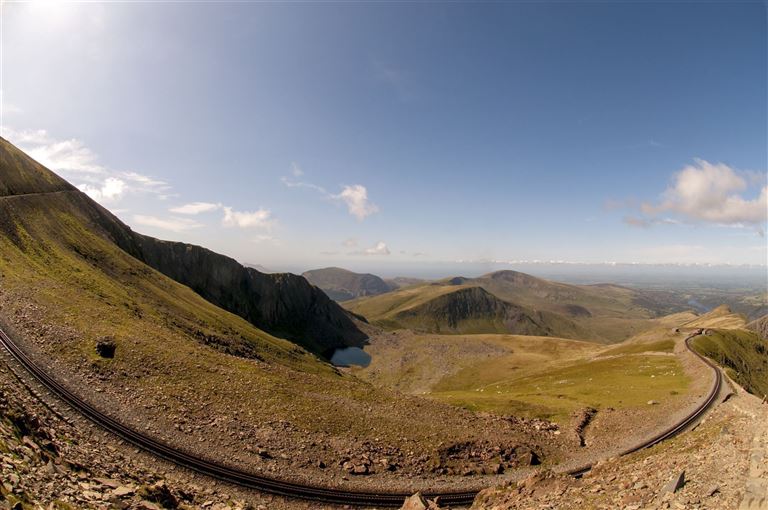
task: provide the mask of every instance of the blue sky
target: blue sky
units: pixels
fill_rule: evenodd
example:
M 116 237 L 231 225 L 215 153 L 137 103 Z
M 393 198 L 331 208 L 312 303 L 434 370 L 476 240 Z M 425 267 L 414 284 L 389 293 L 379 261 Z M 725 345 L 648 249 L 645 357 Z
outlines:
M 243 261 L 281 269 L 337 265 L 355 268 L 415 267 L 440 261 L 535 260 L 759 264 L 766 263 L 767 73 L 765 3 L 614 2 L 550 3 L 291 3 L 70 3 L 66 2 L 3 3 L 3 135 L 95 197 L 136 230 L 163 238 L 199 243 Z

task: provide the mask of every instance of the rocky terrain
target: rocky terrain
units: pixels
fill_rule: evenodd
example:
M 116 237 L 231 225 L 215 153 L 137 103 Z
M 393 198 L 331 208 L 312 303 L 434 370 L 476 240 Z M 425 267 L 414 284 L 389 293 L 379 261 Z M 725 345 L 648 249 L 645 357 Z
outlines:
M 273 508 L 311 508 L 306 504 L 282 501 L 278 498 L 247 492 L 189 473 L 144 454 L 114 437 L 101 431 L 57 403 L 41 389 L 29 390 L 15 374 L 23 375 L 19 368 L 13 368 L 4 352 L 0 364 L 0 510 L 62 509 L 129 509 L 141 510 L 206 508 L 213 510 L 265 510 Z
M 340 268 L 330 267 L 308 271 L 302 274 L 310 283 L 320 288 L 332 299 L 339 301 L 344 301 L 366 296 L 373 296 L 385 293 L 395 289 L 397 285 L 391 285 L 375 275 L 368 273 L 357 273 Z
M 550 472 L 542 472 L 517 482 L 483 491 L 472 506 L 473 510 L 550 509 L 581 509 L 585 508 L 637 510 L 644 509 L 768 509 L 768 405 L 761 404 L 761 400 L 734 386 L 735 392 L 716 408 L 693 430 L 655 447 L 621 458 L 614 458 L 600 463 L 580 480 Z

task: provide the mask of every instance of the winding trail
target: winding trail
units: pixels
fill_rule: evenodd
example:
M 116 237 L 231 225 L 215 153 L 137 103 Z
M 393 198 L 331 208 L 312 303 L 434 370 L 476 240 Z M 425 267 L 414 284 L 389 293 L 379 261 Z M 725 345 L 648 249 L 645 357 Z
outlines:
M 4 331 L 0 328 L 0 342 L 12 357 L 35 379 L 72 408 L 93 422 L 139 448 L 180 466 L 236 485 L 282 496 L 334 504 L 368 507 L 399 507 L 411 493 L 352 491 L 329 487 L 322 487 L 299 484 L 253 474 L 243 470 L 193 456 L 125 426 L 113 418 L 99 411 L 52 378 L 19 348 Z M 721 371 L 710 361 L 691 348 L 690 341 L 703 330 L 697 330 L 685 339 L 685 345 L 692 353 L 713 370 L 715 381 L 706 399 L 689 415 L 674 426 L 651 438 L 622 452 L 622 456 L 652 446 L 678 434 L 687 428 L 707 411 L 715 401 L 722 385 Z M 477 491 L 435 493 L 430 491 L 423 491 L 426 498 L 440 498 L 441 504 L 453 506 L 468 506 L 474 501 Z M 591 464 L 567 472 L 574 476 L 581 476 L 592 468 Z

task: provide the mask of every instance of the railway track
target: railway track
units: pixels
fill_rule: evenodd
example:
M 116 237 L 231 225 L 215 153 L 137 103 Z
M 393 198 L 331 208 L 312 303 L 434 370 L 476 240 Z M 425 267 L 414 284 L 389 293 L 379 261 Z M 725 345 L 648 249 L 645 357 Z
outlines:
M 75 410 L 93 422 L 139 448 L 173 463 L 196 472 L 244 487 L 282 496 L 334 504 L 370 507 L 399 507 L 411 493 L 356 491 L 300 484 L 257 475 L 188 454 L 136 431 L 99 411 L 60 384 L 39 367 L 0 328 L 0 342 L 12 357 L 40 383 Z M 722 375 L 712 362 L 700 355 L 691 348 L 690 341 L 702 331 L 699 330 L 685 339 L 686 347 L 715 372 L 715 382 L 706 400 L 683 420 L 664 432 L 638 445 L 624 451 L 619 455 L 625 455 L 652 446 L 681 432 L 700 417 L 715 401 L 722 383 Z M 426 498 L 439 497 L 441 504 L 456 506 L 471 505 L 478 491 L 452 492 L 436 492 L 424 491 Z M 592 468 L 591 464 L 566 472 L 574 476 L 581 476 Z

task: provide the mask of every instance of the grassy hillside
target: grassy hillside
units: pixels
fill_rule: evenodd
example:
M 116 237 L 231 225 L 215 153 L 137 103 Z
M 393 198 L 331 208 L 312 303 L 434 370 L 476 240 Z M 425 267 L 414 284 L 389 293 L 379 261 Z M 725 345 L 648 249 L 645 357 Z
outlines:
M 225 311 L 120 248 L 119 244 L 131 241 L 117 220 L 76 189 L 33 192 L 39 180 L 2 165 L 0 180 L 33 194 L 0 196 L 0 322 L 43 367 L 92 403 L 126 423 L 177 446 L 268 471 L 284 463 L 289 474 L 314 467 L 319 459 L 329 466 L 326 478 L 336 480 L 344 455 L 390 456 L 405 470 L 417 470 L 416 459 L 429 457 L 443 444 L 489 441 L 531 444 L 536 434 L 493 423 L 448 405 L 397 394 L 341 372 L 294 343 L 269 334 L 240 317 Z M 117 349 L 113 358 L 100 357 L 95 346 L 104 339 L 113 342 Z M 263 444 L 270 449 L 272 461 L 256 453 Z M 539 450 L 546 454 L 555 448 L 545 445 Z M 401 448 L 415 453 L 406 457 Z
M 747 324 L 747 328 L 757 333 L 758 337 L 764 340 L 768 341 L 768 315 L 765 315 Z
M 0 167 L 2 171 L 0 182 L 0 196 L 17 195 L 32 193 L 66 191 L 74 190 L 73 186 L 15 148 L 4 139 L 0 137 Z
M 389 329 L 407 328 L 419 332 L 472 334 L 491 333 L 502 333 L 574 337 L 587 334 L 571 320 L 559 314 L 548 312 L 539 312 L 501 300 L 481 287 L 471 285 L 455 279 L 450 282 L 417 285 L 372 298 L 355 300 L 344 304 L 347 308 L 371 320 L 376 324 Z
M 476 410 L 484 410 L 521 415 L 532 415 L 560 421 L 566 421 L 573 412 L 584 407 L 611 408 L 644 407 L 649 400 L 663 400 L 686 390 L 688 381 L 675 357 L 663 357 L 648 355 L 623 355 L 608 358 L 582 359 L 559 366 L 541 367 L 500 375 L 505 372 L 499 364 L 506 361 L 496 361 L 492 364 L 465 369 L 453 376 L 446 378 L 434 387 L 431 395 L 440 400 Z
M 457 277 L 400 289 L 378 296 L 363 298 L 343 303 L 346 308 L 385 328 L 392 329 L 408 327 L 422 331 L 472 333 L 505 332 L 556 336 L 609 343 L 621 341 L 656 326 L 653 320 L 657 314 L 641 293 L 627 288 L 611 285 L 580 286 L 552 282 L 514 271 L 501 271 L 477 278 Z M 500 300 L 523 310 L 534 326 L 526 329 L 505 328 L 497 316 L 489 314 L 482 320 L 475 315 L 472 324 L 462 328 L 448 328 L 438 315 L 441 307 L 436 304 L 436 299 L 472 287 L 483 289 Z
M 605 347 L 595 343 L 549 337 L 489 334 L 485 335 L 449 335 L 417 334 L 405 331 L 375 337 L 366 349 L 372 356 L 371 365 L 354 373 L 379 385 L 393 386 L 403 392 L 425 395 L 430 398 L 476 411 L 532 416 L 566 422 L 574 412 L 587 407 L 598 409 L 646 409 L 648 401 L 670 402 L 686 392 L 689 382 L 677 357 L 672 354 L 675 342 L 682 337 L 667 328 L 658 328 L 653 332 L 615 346 Z
M 392 386 L 403 392 L 418 394 L 431 392 L 434 386 L 445 378 L 471 367 L 480 372 L 489 372 L 507 375 L 531 366 L 539 366 L 566 359 L 582 357 L 599 351 L 600 347 L 592 343 L 559 338 L 500 334 L 445 335 L 412 333 L 408 331 L 400 331 L 396 333 L 376 338 L 364 349 L 372 355 L 372 364 L 356 371 L 358 375 L 379 385 Z
M 755 332 L 738 329 L 710 329 L 706 333 L 695 338 L 693 342 L 694 348 L 700 353 L 712 359 L 723 367 L 729 376 L 748 391 L 760 397 L 768 394 L 768 343 L 764 340 L 760 339 Z
M 744 316 L 733 312 L 728 306 L 722 305 L 704 314 L 697 316 L 691 320 L 684 323 L 684 326 L 690 328 L 713 328 L 736 329 L 741 329 L 746 327 L 746 320 Z

